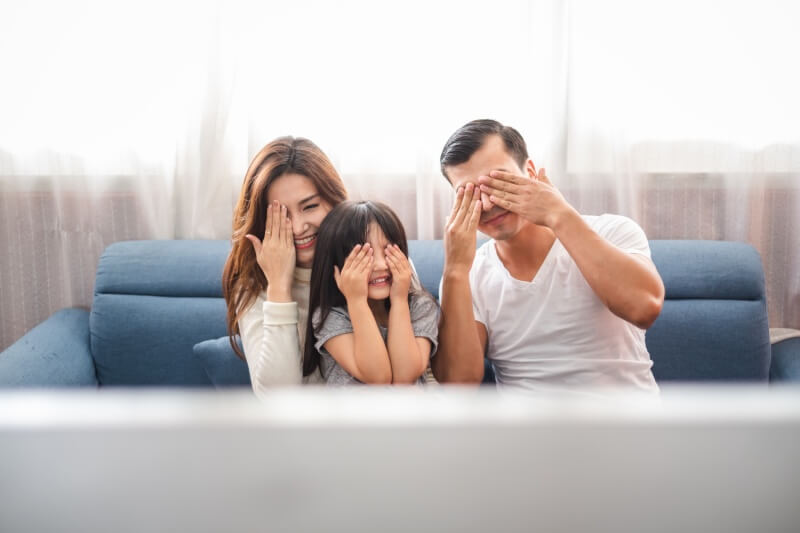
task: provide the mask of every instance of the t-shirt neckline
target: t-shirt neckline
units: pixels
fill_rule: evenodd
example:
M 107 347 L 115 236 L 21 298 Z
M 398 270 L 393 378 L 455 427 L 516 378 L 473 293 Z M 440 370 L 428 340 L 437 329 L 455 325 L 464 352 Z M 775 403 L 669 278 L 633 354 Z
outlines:
M 495 239 L 491 241 L 490 251 L 492 258 L 501 269 L 504 275 L 512 282 L 526 287 L 537 285 L 539 280 L 546 276 L 555 261 L 556 249 L 561 244 L 556 237 L 553 242 L 538 270 L 531 281 L 516 279 L 509 271 L 497 253 Z

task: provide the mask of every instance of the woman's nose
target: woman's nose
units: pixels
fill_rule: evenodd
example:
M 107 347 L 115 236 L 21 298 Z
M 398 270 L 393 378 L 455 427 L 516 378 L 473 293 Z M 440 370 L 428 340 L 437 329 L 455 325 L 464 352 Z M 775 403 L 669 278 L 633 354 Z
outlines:
M 305 232 L 307 228 L 307 224 L 303 218 L 299 216 L 291 217 L 291 219 L 293 234 L 296 237 L 302 236 L 304 232 Z

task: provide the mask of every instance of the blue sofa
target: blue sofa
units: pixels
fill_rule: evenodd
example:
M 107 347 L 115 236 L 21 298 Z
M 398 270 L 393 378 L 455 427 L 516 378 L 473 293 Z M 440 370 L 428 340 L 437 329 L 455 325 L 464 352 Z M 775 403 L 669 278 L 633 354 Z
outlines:
M 221 273 L 229 248 L 228 241 L 132 241 L 115 243 L 107 248 L 99 261 L 92 310 L 61 309 L 0 354 L 0 386 L 62 387 L 67 386 L 218 386 L 250 384 L 246 365 L 234 356 L 225 337 L 225 306 L 221 294 Z M 645 336 L 654 364 L 653 371 L 657 381 L 737 381 L 758 382 L 800 380 L 800 347 L 791 340 L 779 350 L 770 347 L 763 271 L 758 253 L 748 244 L 716 241 L 651 241 L 653 259 L 666 285 L 666 301 L 661 315 Z M 437 297 L 443 261 L 442 241 L 410 241 L 410 254 L 424 286 Z M 486 381 L 493 380 L 489 364 Z

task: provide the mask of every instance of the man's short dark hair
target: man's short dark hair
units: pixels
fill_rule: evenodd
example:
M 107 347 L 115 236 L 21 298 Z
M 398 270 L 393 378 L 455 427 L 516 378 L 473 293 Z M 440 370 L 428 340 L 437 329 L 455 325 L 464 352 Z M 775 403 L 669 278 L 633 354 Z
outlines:
M 526 143 L 518 131 L 510 126 L 506 126 L 497 121 L 489 119 L 480 119 L 471 121 L 460 128 L 447 140 L 440 156 L 440 168 L 443 175 L 449 180 L 445 169 L 449 166 L 458 165 L 467 162 L 470 158 L 483 144 L 489 135 L 499 135 L 503 141 L 506 150 L 522 170 L 528 157 Z

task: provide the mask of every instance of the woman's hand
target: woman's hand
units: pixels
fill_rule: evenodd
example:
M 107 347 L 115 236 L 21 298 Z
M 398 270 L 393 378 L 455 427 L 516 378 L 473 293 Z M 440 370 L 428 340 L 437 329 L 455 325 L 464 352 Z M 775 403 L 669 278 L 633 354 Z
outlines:
M 251 234 L 247 234 L 246 238 L 252 243 L 258 263 L 267 279 L 267 300 L 275 302 L 291 302 L 291 289 L 296 259 L 296 255 L 291 224 L 287 216 L 287 209 L 276 201 L 268 206 L 267 210 L 265 230 L 263 241 Z
M 356 245 L 346 259 L 340 272 L 338 266 L 334 265 L 334 277 L 338 287 L 349 304 L 358 301 L 367 299 L 369 277 L 372 270 L 373 256 L 373 251 L 369 243 L 362 245 Z
M 406 300 L 408 296 L 410 287 L 412 271 L 408 260 L 399 247 L 395 244 L 389 244 L 385 249 L 385 259 L 389 267 L 392 278 L 390 290 L 390 300 Z

